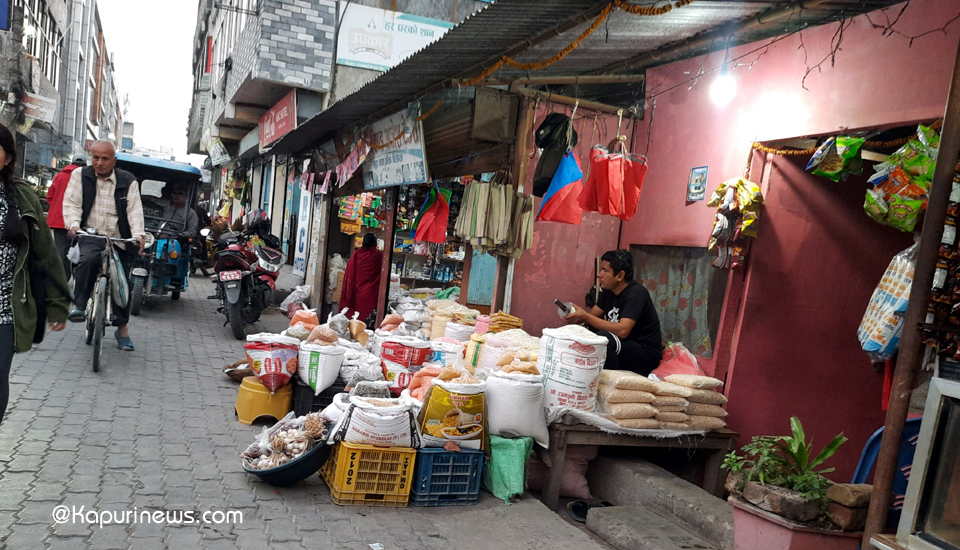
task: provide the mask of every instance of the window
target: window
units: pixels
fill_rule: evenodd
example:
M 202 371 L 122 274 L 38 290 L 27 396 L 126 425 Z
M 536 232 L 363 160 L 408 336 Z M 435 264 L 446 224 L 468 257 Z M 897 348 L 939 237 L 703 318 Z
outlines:
M 24 15 L 23 46 L 26 54 L 34 58 L 43 73 L 55 88 L 59 89 L 60 71 L 63 42 L 63 35 L 57 26 L 56 22 L 48 8 L 46 0 L 18 0 L 17 5 L 23 9 Z
M 726 289 L 728 271 L 713 268 L 711 264 L 715 256 L 704 247 L 631 246 L 634 263 L 634 279 L 648 289 L 660 319 L 662 338 L 667 341 L 681 343 L 695 355 L 712 358 Z

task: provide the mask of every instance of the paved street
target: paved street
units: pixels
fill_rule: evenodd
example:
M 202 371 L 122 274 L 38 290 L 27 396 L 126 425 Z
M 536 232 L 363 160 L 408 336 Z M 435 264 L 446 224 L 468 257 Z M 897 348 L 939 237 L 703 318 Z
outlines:
M 81 325 L 70 325 L 64 333 L 50 333 L 40 348 L 14 358 L 10 406 L 0 432 L 0 547 L 16 550 L 46 548 L 259 548 L 309 548 L 369 550 L 370 544 L 381 543 L 385 549 L 487 549 L 494 543 L 498 549 L 600 549 L 596 542 L 530 497 L 509 507 L 483 491 L 480 504 L 472 507 L 387 509 L 333 506 L 325 484 L 316 476 L 292 488 L 275 489 L 245 474 L 237 455 L 262 428 L 238 424 L 232 411 L 238 385 L 221 374 L 221 367 L 242 357 L 242 344 L 231 337 L 209 296 L 213 284 L 198 277 L 181 301 L 150 301 L 130 325 L 137 351 L 125 354 L 116 349 L 111 328 L 105 341 L 104 366 L 98 375 L 91 371 L 90 348 L 83 343 Z M 132 523 L 97 526 L 79 520 L 81 512 L 113 512 L 121 518 L 124 511 L 242 511 L 242 524 L 229 522 L 187 525 Z M 51 514 L 61 505 L 74 512 L 65 523 L 55 524 Z

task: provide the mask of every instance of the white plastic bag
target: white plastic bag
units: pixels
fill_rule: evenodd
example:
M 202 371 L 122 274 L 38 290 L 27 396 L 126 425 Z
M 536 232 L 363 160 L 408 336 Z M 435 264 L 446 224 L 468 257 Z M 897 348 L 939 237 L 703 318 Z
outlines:
M 543 377 L 539 375 L 533 375 L 495 371 L 488 376 L 485 395 L 490 434 L 499 435 L 503 432 L 512 432 L 521 436 L 532 437 L 542 447 L 547 448 L 549 444 L 549 434 L 542 405 L 544 396 Z
M 543 329 L 538 356 L 537 368 L 543 375 L 545 408 L 568 407 L 589 411 L 595 410 L 599 377 L 606 358 L 608 339 L 597 336 L 576 335 L 558 329 Z
M 298 375 L 302 381 L 314 390 L 316 395 L 332 386 L 340 374 L 340 368 L 344 359 L 345 350 L 338 346 L 329 345 L 323 346 L 309 343 L 301 342 L 299 346 Z
M 294 291 L 290 293 L 290 295 L 281 302 L 280 307 L 285 310 L 290 303 L 303 303 L 309 298 L 311 286 L 309 285 L 304 285 L 302 286 L 297 286 Z
M 874 363 L 888 361 L 898 349 L 903 330 L 906 311 L 913 279 L 918 245 L 914 245 L 896 255 L 891 261 L 880 282 L 873 293 L 858 329 L 858 338 L 862 348 Z M 934 275 L 934 288 L 940 288 L 947 282 L 947 269 L 937 268 Z

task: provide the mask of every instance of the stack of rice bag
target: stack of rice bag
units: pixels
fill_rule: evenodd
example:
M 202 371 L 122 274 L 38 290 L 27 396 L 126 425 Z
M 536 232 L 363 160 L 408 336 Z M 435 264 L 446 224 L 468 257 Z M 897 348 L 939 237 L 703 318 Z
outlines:
M 728 413 L 720 406 L 727 402 L 727 397 L 714 390 L 722 385 L 722 381 L 704 376 L 677 374 L 668 376 L 665 381 L 655 381 L 629 371 L 605 370 L 601 373 L 598 397 L 601 412 L 611 420 L 624 427 L 641 429 L 702 430 L 712 430 L 726 427 L 723 418 Z

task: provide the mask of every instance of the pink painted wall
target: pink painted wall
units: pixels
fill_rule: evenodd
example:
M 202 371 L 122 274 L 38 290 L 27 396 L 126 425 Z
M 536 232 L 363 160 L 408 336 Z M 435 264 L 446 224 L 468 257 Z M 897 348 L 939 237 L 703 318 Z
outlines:
M 616 248 L 620 226 L 618 219 L 593 213 L 584 213 L 580 226 L 551 222 L 535 222 L 533 249 L 526 251 L 515 263 L 510 313 L 524 319 L 524 329 L 531 334 L 539 336 L 542 329 L 563 326 L 552 300 L 572 301 L 583 307 L 584 296 L 592 285 L 595 277 L 595 257 Z M 579 109 L 574 116 L 574 127 L 580 139 L 575 150 L 586 176 L 589 172 L 588 151 L 593 144 L 609 142 L 617 133 L 617 118 Z M 538 107 L 534 128 L 551 112 L 563 112 L 570 116 L 574 108 L 562 105 L 542 103 Z M 528 178 L 525 184 L 528 194 L 532 184 L 532 176 L 538 159 L 535 155 L 529 162 Z M 535 208 L 539 210 L 540 198 L 535 200 Z
M 796 162 L 776 158 L 761 217 L 760 234 L 750 253 L 742 314 L 738 326 L 720 329 L 733 344 L 727 377 L 731 428 L 742 432 L 741 445 L 755 434 L 787 434 L 789 416 L 798 415 L 819 446 L 843 430 L 851 440 L 833 462 L 835 480 L 850 478 L 865 438 L 884 422 L 880 406 L 881 375 L 874 373 L 856 340 L 856 329 L 869 296 L 893 254 L 905 247 L 910 238 L 871 222 L 862 212 L 863 179 L 836 184 L 806 175 Z M 960 23 L 915 41 L 912 48 L 903 36 L 884 36 L 861 15 L 847 29 L 833 68 L 827 60 L 820 72 L 813 70 L 801 87 L 806 67 L 799 37 L 794 35 L 741 59 L 739 63 L 757 62 L 749 70 L 744 65 L 731 72 L 738 85 L 738 96 L 725 108 L 716 107 L 709 98 L 709 87 L 717 72 L 703 77 L 690 89 L 689 76 L 717 67 L 723 60 L 722 52 L 648 70 L 648 94 L 657 101 L 638 128 L 634 152 L 648 155 L 649 167 L 636 219 L 623 224 L 620 246 L 635 244 L 705 246 L 715 213 L 702 202 L 687 204 L 684 197 L 691 167 L 709 165 L 708 196 L 722 180 L 742 175 L 751 142 L 837 133 L 841 130 L 905 125 L 942 117 L 960 31 Z M 895 28 L 910 36 L 941 27 L 958 12 L 954 2 L 913 0 Z M 807 57 L 813 64 L 826 56 L 838 24 L 803 31 Z M 731 59 L 760 47 L 761 43 L 734 48 Z M 761 156 L 755 158 L 754 177 L 759 179 Z M 873 21 L 884 21 L 884 15 L 874 12 Z M 650 143 L 645 139 L 651 118 Z M 900 6 L 890 9 L 894 17 Z
M 936 33 L 917 39 L 911 48 L 907 39 L 899 36 L 882 37 L 880 30 L 872 28 L 864 15 L 847 28 L 834 68 L 828 60 L 819 72 L 812 72 L 801 87 L 806 65 L 798 34 L 781 40 L 758 59 L 763 49 L 738 61 L 742 64 L 757 61 L 750 69 L 743 65 L 730 72 L 739 85 L 737 97 L 723 109 L 710 101 L 709 89 L 718 72 L 702 77 L 695 83 L 684 83 L 701 68 L 708 72 L 723 63 L 723 51 L 647 70 L 648 97 L 659 94 L 651 114 L 652 98 L 638 132 L 634 152 L 645 153 L 647 125 L 653 119 L 648 156 L 649 167 L 635 219 L 624 224 L 622 243 L 705 246 L 714 215 L 704 202 L 685 204 L 686 188 L 691 168 L 708 164 L 708 195 L 721 181 L 742 175 L 751 142 L 835 133 L 842 127 L 854 129 L 897 124 L 942 117 L 960 30 L 960 21 L 950 25 L 948 34 Z M 940 26 L 957 14 L 956 3 L 933 0 L 914 0 L 895 27 L 911 36 Z M 825 58 L 838 23 L 802 31 L 802 38 L 811 64 Z M 762 41 L 729 50 L 731 60 L 767 43 Z M 885 19 L 876 12 L 870 16 L 876 23 Z M 889 11 L 896 16 L 900 4 Z
M 835 480 L 849 480 L 867 438 L 884 422 L 881 406 L 883 375 L 876 373 L 857 342 L 856 331 L 869 298 L 892 257 L 912 244 L 912 235 L 873 223 L 862 210 L 866 176 L 837 183 L 811 175 L 804 170 L 807 159 L 773 158 L 760 232 L 750 248 L 749 277 L 739 343 L 727 384 L 729 425 L 742 434 L 741 443 L 756 434 L 789 434 L 789 417 L 797 415 L 816 445 L 823 446 L 841 430 L 850 439 L 828 465 L 836 467 Z

